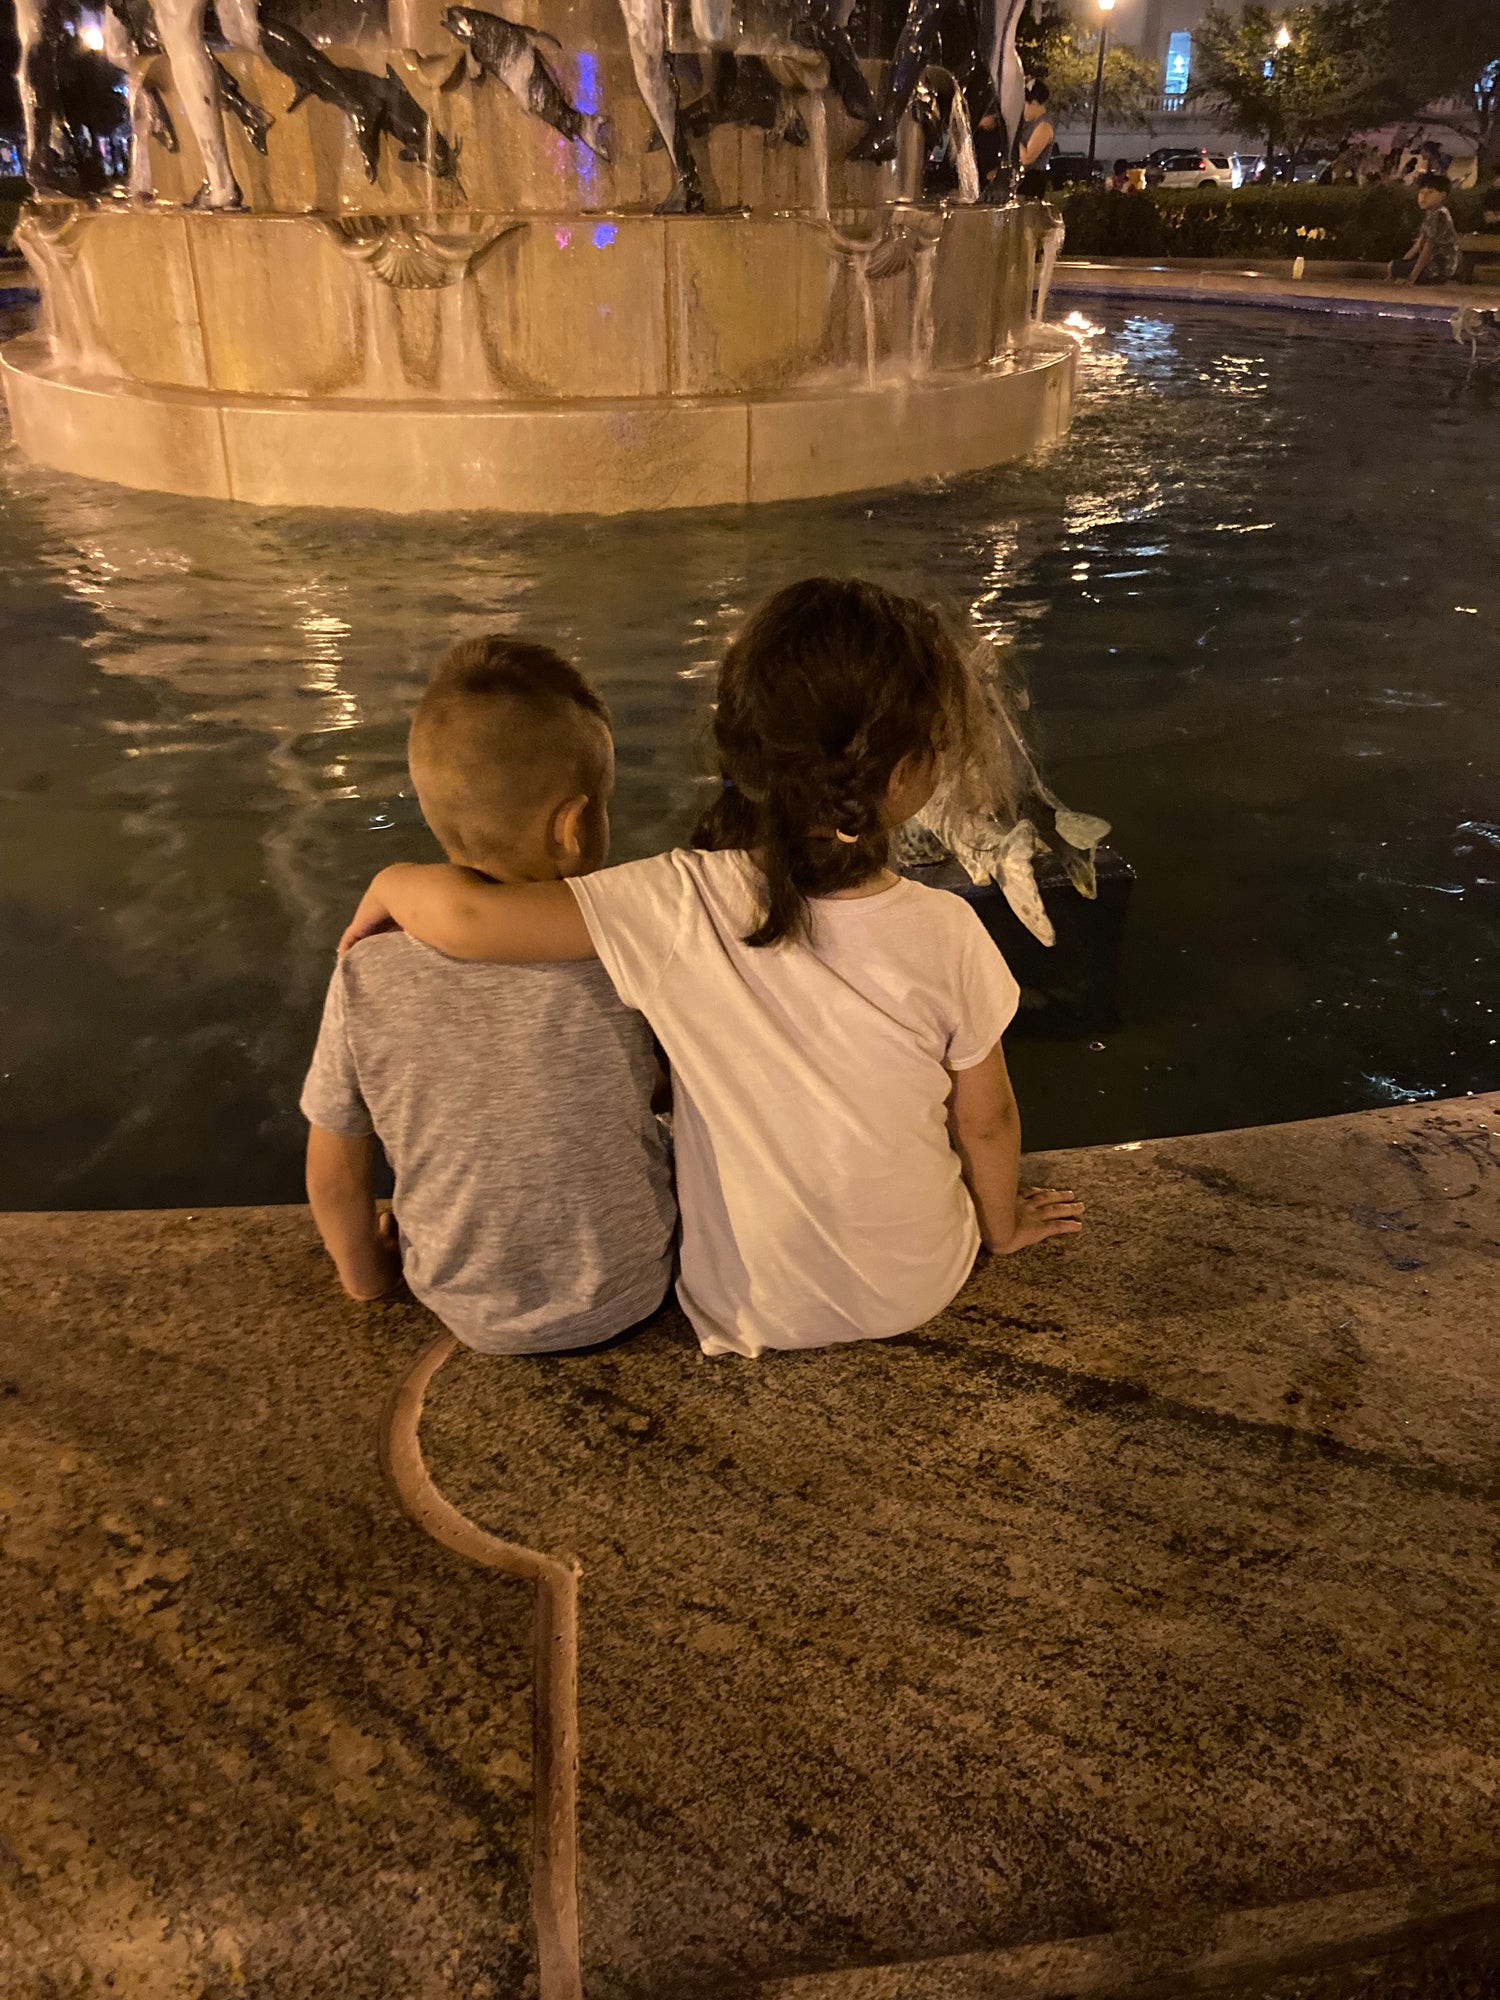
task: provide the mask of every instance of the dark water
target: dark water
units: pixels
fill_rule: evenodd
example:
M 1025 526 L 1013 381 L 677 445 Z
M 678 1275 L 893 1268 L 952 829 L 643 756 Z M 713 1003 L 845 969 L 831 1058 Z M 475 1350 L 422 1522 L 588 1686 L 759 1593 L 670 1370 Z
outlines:
M 1453 391 L 1462 370 L 1444 331 L 1173 308 L 1167 317 L 1095 312 L 1076 429 L 1049 457 L 938 490 L 758 512 L 611 524 L 267 514 L 91 487 L 4 458 L 0 521 L 4 632 L 0 796 L 3 1052 L 0 1206 L 193 1205 L 298 1195 L 296 1094 L 337 932 L 363 879 L 383 862 L 428 851 L 402 772 L 403 722 L 429 663 L 452 639 L 494 627 L 542 635 L 576 654 L 605 689 L 620 724 L 619 859 L 673 839 L 690 813 L 704 702 L 723 635 L 758 594 L 809 568 L 859 572 L 960 605 L 1021 649 L 1049 777 L 1070 804 L 1106 815 L 1140 875 L 1129 924 L 1125 1025 L 1099 1042 L 1016 1043 L 1012 1059 L 1032 1144 L 1069 1145 L 1289 1118 L 1500 1085 L 1500 407 Z

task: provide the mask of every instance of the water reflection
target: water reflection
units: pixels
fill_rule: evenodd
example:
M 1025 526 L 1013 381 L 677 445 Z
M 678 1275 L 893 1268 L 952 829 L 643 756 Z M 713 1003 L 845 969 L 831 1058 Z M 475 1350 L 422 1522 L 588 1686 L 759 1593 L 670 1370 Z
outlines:
M 607 693 L 621 737 L 617 854 L 640 853 L 679 834 L 692 808 L 710 677 L 728 631 L 759 594 L 809 567 L 863 572 L 969 611 L 1025 665 L 1045 754 L 1062 794 L 1111 818 L 1141 878 L 1129 943 L 1129 1023 L 1101 1048 L 1025 1046 L 1015 1060 L 1033 1138 L 1061 1144 L 1320 1111 L 1499 1082 L 1483 967 L 1500 941 L 1492 819 L 1500 753 L 1490 715 L 1500 603 L 1500 426 L 1493 411 L 1450 401 L 1447 349 L 1433 334 L 1298 325 L 1185 309 L 1169 320 L 1098 311 L 1088 317 L 1084 399 L 1072 438 L 1040 462 L 942 488 L 799 508 L 639 522 L 519 523 L 268 514 L 120 493 L 5 463 L 0 519 L 8 722 L 0 750 L 7 962 L 3 1204 L 247 1200 L 296 1194 L 294 1094 L 338 925 L 356 887 L 380 861 L 428 851 L 403 769 L 405 721 L 430 661 L 454 639 L 488 629 L 536 632 L 575 654 Z

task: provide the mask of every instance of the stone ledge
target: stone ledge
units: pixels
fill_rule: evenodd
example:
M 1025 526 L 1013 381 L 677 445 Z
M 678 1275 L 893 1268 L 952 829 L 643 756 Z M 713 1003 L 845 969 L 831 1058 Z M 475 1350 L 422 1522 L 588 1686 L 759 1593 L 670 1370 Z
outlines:
M 1418 321 L 1449 321 L 1460 306 L 1494 304 L 1494 292 L 1483 286 L 1454 284 L 1404 288 L 1382 280 L 1322 276 L 1316 263 L 1309 263 L 1303 280 L 1247 269 L 1234 260 L 1205 263 L 1136 262 L 1129 260 L 1061 259 L 1051 288 L 1054 298 L 1149 298 L 1176 303 L 1220 304 Z
M 1339 1952 L 1370 1948 L 1359 1999 L 1495 1987 L 1500 1959 L 1483 1886 L 1500 1865 L 1495 1649 L 1500 1417 L 1500 1096 L 1033 1160 L 1032 1174 L 1078 1185 L 1091 1203 L 1087 1238 L 980 1270 L 948 1313 L 907 1340 L 750 1363 L 701 1361 L 675 1313 L 620 1350 L 524 1363 L 458 1356 L 435 1383 L 424 1438 L 436 1478 L 476 1521 L 582 1560 L 582 1925 L 588 2000 L 672 2000 L 818 1977 L 796 2000 L 1008 1994 L 1000 1975 L 1116 1966 L 1150 1947 L 1151 1994 L 1270 1990 L 1272 1970 L 1213 1965 L 1236 1938 L 1334 1925 Z M 5 1539 L 0 1631 L 15 1719 L 0 1748 L 9 1849 L 0 1872 L 0 1985 L 34 1996 L 128 1975 L 154 1997 L 238 1984 L 269 2000 L 450 1990 L 496 2000 L 528 1991 L 529 1599 L 395 1523 L 374 1472 L 373 1421 L 389 1381 L 433 1331 L 416 1307 L 352 1308 L 334 1292 L 302 1210 L 5 1217 Z M 1442 1896 L 1457 1932 L 1420 1953 L 1399 1912 L 1442 1915 Z M 1296 2000 L 1355 1992 L 1312 1969 Z

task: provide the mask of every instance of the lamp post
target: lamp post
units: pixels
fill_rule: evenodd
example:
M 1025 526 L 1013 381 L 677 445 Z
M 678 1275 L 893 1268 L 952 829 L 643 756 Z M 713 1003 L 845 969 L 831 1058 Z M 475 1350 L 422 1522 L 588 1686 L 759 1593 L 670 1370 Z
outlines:
M 1091 184 L 1096 160 L 1097 134 L 1102 88 L 1103 71 L 1107 42 L 1108 17 L 1115 4 L 1115 0 L 1097 0 L 1100 12 L 1099 44 L 1092 103 L 1088 160 L 1088 176 Z
M 1274 39 L 1274 52 L 1265 65 L 1266 77 L 1281 80 L 1277 58 L 1284 55 L 1293 42 L 1293 34 L 1287 22 L 1283 21 L 1279 26 Z M 1288 149 L 1289 175 L 1294 177 L 1295 161 Z M 1272 152 L 1274 143 L 1268 135 L 1268 159 Z

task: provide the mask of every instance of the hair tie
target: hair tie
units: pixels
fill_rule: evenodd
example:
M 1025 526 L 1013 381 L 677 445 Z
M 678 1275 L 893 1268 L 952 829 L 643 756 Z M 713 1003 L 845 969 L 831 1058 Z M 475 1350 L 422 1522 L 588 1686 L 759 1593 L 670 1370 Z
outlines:
M 836 828 L 834 832 L 834 838 L 841 843 L 851 845 L 858 844 L 859 836 Z

